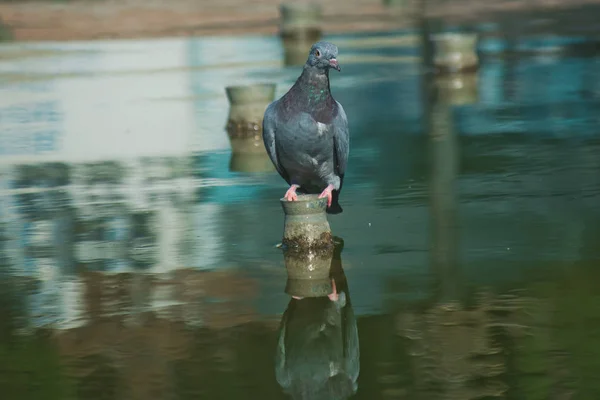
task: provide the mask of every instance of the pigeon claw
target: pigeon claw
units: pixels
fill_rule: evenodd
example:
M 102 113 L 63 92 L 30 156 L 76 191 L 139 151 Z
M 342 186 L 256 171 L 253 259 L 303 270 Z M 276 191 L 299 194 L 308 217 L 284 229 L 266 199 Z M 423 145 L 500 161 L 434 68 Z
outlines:
M 332 301 L 338 301 L 339 299 L 339 295 L 337 291 L 335 280 L 333 278 L 331 279 L 332 285 L 332 293 L 328 295 L 328 298 Z
M 288 201 L 297 201 L 298 199 L 298 197 L 296 193 L 296 189 L 300 186 L 296 185 L 291 185 L 289 189 L 286 192 L 284 196 L 284 198 Z
M 327 206 L 330 207 L 332 202 L 332 193 L 333 187 L 332 185 L 328 185 L 319 196 L 319 198 L 322 198 L 327 197 Z

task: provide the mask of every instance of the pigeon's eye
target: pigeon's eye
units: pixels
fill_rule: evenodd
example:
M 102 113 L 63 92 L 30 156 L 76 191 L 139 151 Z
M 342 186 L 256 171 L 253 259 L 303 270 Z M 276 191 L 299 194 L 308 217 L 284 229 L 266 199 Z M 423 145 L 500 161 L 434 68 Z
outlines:
M 321 55 L 320 51 L 318 50 L 315 51 L 315 56 L 318 57 L 322 56 Z

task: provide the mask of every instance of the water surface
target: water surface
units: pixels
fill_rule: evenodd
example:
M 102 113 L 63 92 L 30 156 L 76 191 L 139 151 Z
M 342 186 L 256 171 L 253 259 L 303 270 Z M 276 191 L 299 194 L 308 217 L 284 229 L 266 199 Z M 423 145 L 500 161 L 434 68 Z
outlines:
M 340 47 L 341 74 L 332 74 L 332 91 L 349 115 L 352 147 L 341 203 L 345 212 L 329 219 L 339 243 L 331 260 L 331 275 L 343 300 L 293 299 L 284 291 L 288 283 L 283 252 L 276 247 L 281 238 L 283 217 L 279 200 L 287 187 L 274 172 L 243 172 L 246 160 L 234 159 L 225 129 L 229 109 L 224 86 L 269 81 L 278 83 L 277 96 L 284 94 L 299 73 L 299 67 L 283 65 L 283 48 L 276 38 L 262 37 L 30 44 L 27 55 L 0 58 L 1 245 L 0 316 L 0 389 L 11 399 L 183 399 L 286 398 L 282 385 L 291 393 L 313 390 L 307 399 L 337 399 L 356 391 L 356 399 L 503 398 L 509 399 L 598 398 L 600 307 L 597 264 L 600 259 L 600 58 L 589 54 L 532 54 L 503 57 L 484 51 L 478 74 L 450 80 L 424 80 L 413 35 L 330 36 Z

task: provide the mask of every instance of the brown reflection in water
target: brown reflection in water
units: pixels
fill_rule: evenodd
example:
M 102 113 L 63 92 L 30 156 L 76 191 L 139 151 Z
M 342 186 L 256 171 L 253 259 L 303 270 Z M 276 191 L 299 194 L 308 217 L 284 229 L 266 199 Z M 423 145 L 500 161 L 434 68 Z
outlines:
M 431 164 L 431 210 L 432 220 L 431 269 L 435 282 L 432 303 L 421 312 L 407 311 L 397 315 L 397 327 L 399 334 L 409 340 L 408 351 L 411 358 L 416 392 L 421 396 L 444 399 L 467 399 L 485 397 L 503 397 L 507 388 L 501 377 L 505 370 L 505 360 L 498 345 L 490 339 L 489 328 L 498 322 L 493 319 L 494 304 L 487 299 L 473 309 L 467 309 L 464 303 L 465 298 L 459 266 L 456 181 L 458 173 L 458 149 L 456 133 L 453 127 L 452 106 L 476 103 L 476 76 L 469 74 L 453 74 L 436 77 L 432 83 L 433 97 L 428 116 Z
M 509 359 L 509 341 L 517 341 L 530 336 L 539 324 L 532 316 L 532 311 L 536 312 L 544 308 L 544 304 L 536 299 L 513 294 L 500 296 L 485 291 L 481 291 L 474 307 L 468 308 L 456 303 L 435 304 L 422 312 L 405 312 L 397 316 L 396 327 L 398 334 L 409 340 L 409 353 L 413 361 L 413 373 L 415 377 L 417 390 L 422 395 L 434 396 L 441 399 L 469 399 L 487 397 L 505 398 L 508 387 L 505 380 Z
M 130 274 L 108 275 L 88 272 L 83 274 L 85 284 L 84 305 L 89 323 L 77 328 L 55 332 L 55 339 L 69 375 L 79 381 L 79 390 L 91 398 L 103 398 L 98 394 L 93 394 L 95 387 L 106 393 L 113 393 L 110 398 L 123 399 L 172 398 L 177 383 L 174 377 L 178 364 L 189 358 L 190 350 L 196 340 L 198 329 L 211 333 L 206 340 L 212 344 L 212 357 L 219 362 L 208 361 L 200 367 L 210 370 L 218 366 L 229 365 L 225 370 L 230 370 L 235 360 L 232 339 L 225 332 L 238 326 L 259 319 L 248 300 L 257 297 L 257 287 L 255 282 L 238 271 L 202 272 L 191 270 L 179 270 L 165 277 L 142 274 Z
M 557 340 L 553 337 L 552 310 L 549 302 L 518 292 L 499 295 L 487 290 L 479 290 L 475 295 L 475 300 L 468 303 L 469 294 L 463 282 L 459 252 L 458 196 L 456 185 L 459 169 L 458 145 L 452 117 L 454 106 L 467 106 L 477 101 L 477 76 L 473 74 L 451 74 L 438 77 L 433 81 L 434 98 L 429 109 L 429 122 L 431 162 L 431 209 L 432 221 L 431 270 L 435 283 L 430 299 L 418 309 L 408 309 L 396 314 L 396 333 L 405 339 L 412 377 L 413 397 L 445 399 L 510 398 L 516 393 L 531 398 L 548 398 L 542 393 L 553 393 L 554 398 L 569 398 L 569 392 L 555 382 L 565 382 L 565 358 L 557 357 L 561 353 Z

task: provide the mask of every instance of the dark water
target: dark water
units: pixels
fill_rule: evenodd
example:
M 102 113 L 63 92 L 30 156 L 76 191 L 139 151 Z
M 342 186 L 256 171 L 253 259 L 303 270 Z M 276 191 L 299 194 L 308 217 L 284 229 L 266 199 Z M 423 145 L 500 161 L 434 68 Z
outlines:
M 277 81 L 280 96 L 294 80 L 299 68 L 281 66 L 282 49 L 276 38 L 195 39 L 175 41 L 47 45 L 61 55 L 2 61 L 2 98 L 2 246 L 0 292 L 0 391 L 5 399 L 284 399 L 286 391 L 300 399 L 368 399 L 596 399 L 600 397 L 600 270 L 600 58 L 590 55 L 546 53 L 502 57 L 484 52 L 477 75 L 427 81 L 421 77 L 414 40 L 387 41 L 373 37 L 336 37 L 343 72 L 332 77 L 333 92 L 349 114 L 352 150 L 341 200 L 345 213 L 329 218 L 338 242 L 335 253 L 309 260 L 285 255 L 275 246 L 281 238 L 283 217 L 279 200 L 287 187 L 274 172 L 243 172 L 266 164 L 232 155 L 224 128 L 229 110 L 223 88 L 232 82 Z M 321 277 L 312 282 L 288 280 L 285 266 L 312 262 L 321 266 Z M 339 296 L 306 298 L 308 292 L 330 288 L 332 278 Z M 88 45 L 92 53 L 79 54 Z

